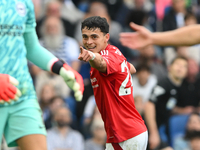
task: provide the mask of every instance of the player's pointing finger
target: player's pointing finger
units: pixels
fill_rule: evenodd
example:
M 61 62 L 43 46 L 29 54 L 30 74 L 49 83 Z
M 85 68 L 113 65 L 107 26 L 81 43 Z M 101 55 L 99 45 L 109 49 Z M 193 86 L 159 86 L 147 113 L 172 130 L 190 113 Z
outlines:
M 83 54 L 83 50 L 84 50 L 82 46 L 80 46 L 80 53 Z

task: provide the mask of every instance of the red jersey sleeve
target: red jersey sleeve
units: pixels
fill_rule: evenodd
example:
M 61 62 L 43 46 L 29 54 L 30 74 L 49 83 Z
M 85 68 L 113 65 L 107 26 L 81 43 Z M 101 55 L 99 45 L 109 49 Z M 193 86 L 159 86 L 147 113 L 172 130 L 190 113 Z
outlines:
M 112 74 L 116 72 L 121 71 L 121 67 L 120 69 L 121 64 L 124 60 L 125 59 L 124 57 L 118 48 L 114 47 L 115 46 L 108 45 L 106 49 L 101 51 L 100 54 L 105 61 L 106 61 L 107 65 L 107 69 L 106 73 L 102 73 L 100 74 L 107 75 Z M 130 64 L 129 67 L 130 69 Z

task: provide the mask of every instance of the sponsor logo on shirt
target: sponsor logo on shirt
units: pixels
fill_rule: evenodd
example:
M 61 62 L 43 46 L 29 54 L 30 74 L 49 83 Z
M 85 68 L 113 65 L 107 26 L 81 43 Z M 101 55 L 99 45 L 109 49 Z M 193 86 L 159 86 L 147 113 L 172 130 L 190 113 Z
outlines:
M 21 2 L 17 2 L 16 5 L 16 9 L 19 15 L 23 17 L 26 15 L 26 9 L 25 4 Z
M 97 79 L 96 78 L 92 78 L 91 81 L 92 85 L 94 82 L 97 82 Z
M 41 129 L 45 127 L 44 126 L 39 125 L 40 130 Z
M 93 86 L 92 87 L 92 88 L 96 88 L 100 86 L 97 84 Z
M 92 87 L 95 88 L 99 87 L 99 85 L 94 83 L 98 81 L 97 80 L 96 78 L 93 78 L 91 79 Z M 93 85 L 94 84 L 96 85 Z

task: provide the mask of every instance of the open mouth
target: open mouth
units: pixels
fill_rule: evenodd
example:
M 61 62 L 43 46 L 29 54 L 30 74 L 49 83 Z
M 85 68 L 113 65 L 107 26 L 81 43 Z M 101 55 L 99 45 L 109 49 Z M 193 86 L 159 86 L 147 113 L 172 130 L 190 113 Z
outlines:
M 87 49 L 92 51 L 93 50 L 97 47 L 96 46 L 92 47 L 87 46 Z

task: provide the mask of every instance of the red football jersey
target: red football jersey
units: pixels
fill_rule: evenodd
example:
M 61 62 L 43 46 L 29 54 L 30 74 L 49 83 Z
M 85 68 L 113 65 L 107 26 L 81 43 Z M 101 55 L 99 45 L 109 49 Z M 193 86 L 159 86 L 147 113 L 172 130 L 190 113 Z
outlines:
M 99 55 L 100 54 L 107 63 L 107 72 L 105 73 L 99 72 L 98 70 L 91 67 L 90 76 L 95 98 L 97 105 L 103 119 L 107 136 L 107 143 L 118 143 L 126 140 L 136 136 L 148 130 L 147 129 L 142 118 L 136 109 L 134 103 L 133 92 L 133 88 L 132 81 L 130 73 L 130 65 L 122 54 L 116 46 L 108 45 L 105 50 L 100 51 Z

